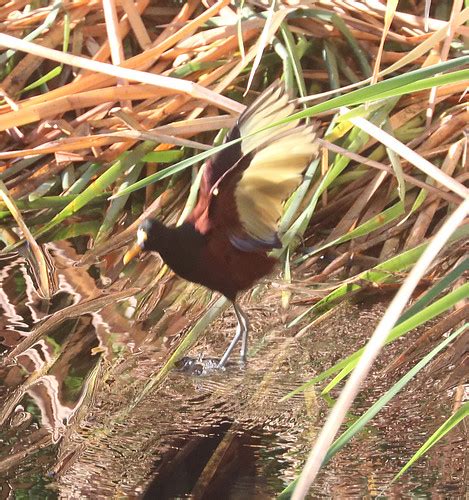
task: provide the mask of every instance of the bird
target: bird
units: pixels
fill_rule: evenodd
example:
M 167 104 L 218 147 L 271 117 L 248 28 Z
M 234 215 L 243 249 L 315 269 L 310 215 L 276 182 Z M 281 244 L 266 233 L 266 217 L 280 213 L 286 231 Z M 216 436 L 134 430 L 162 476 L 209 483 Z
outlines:
M 239 117 L 225 138 L 225 143 L 240 139 L 212 156 L 205 164 L 200 183 L 197 203 L 184 222 L 177 227 L 169 227 L 155 218 L 145 219 L 138 228 L 135 244 L 124 254 L 124 266 L 142 251 L 159 253 L 163 261 L 180 277 L 222 294 L 232 303 L 237 320 L 236 333 L 218 363 L 218 368 L 224 369 L 233 350 L 241 340 L 240 361 L 245 364 L 247 357 L 249 321 L 238 300 L 240 292 L 250 289 L 254 284 L 272 272 L 277 260 L 268 253 L 282 247 L 278 227 L 285 200 L 299 186 L 306 168 L 318 153 L 318 124 L 297 119 L 272 126 L 293 114 L 297 109 L 283 83 L 277 81 L 268 87 Z

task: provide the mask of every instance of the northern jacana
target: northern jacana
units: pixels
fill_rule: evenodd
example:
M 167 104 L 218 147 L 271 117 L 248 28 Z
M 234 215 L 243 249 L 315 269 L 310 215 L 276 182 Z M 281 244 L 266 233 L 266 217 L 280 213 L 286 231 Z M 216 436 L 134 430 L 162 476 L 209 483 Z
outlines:
M 241 339 L 241 360 L 245 362 L 247 351 L 248 320 L 236 300 L 239 292 L 250 288 L 255 282 L 272 272 L 276 260 L 267 253 L 282 246 L 277 231 L 283 202 L 300 183 L 305 169 L 318 152 L 316 125 L 307 125 L 296 120 L 273 127 L 251 136 L 249 135 L 291 115 L 296 109 L 283 85 L 277 83 L 272 85 L 244 111 L 226 137 L 226 142 L 241 138 L 242 140 L 219 152 L 206 162 L 201 182 L 197 204 L 184 223 L 177 227 L 168 227 L 156 219 L 146 219 L 138 229 L 136 244 L 124 255 L 124 265 L 142 251 L 157 251 L 167 265 L 180 277 L 221 293 L 232 302 L 238 323 L 235 336 L 218 364 L 219 368 L 224 367 L 237 342 Z

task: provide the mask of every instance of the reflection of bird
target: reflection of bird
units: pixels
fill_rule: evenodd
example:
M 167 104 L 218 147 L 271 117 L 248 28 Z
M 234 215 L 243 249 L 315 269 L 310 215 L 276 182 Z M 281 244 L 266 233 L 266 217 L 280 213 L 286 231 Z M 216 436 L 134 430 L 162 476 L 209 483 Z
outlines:
M 288 95 L 282 85 L 274 84 L 269 87 L 240 117 L 226 138 L 226 142 L 245 137 L 239 142 L 227 147 L 207 162 L 201 183 L 198 203 L 183 224 L 178 227 L 171 228 L 154 219 L 146 219 L 138 229 L 136 245 L 124 255 L 124 264 L 135 257 L 141 250 L 158 252 L 166 264 L 181 277 L 220 292 L 232 302 L 238 322 L 235 336 L 218 364 L 223 367 L 236 344 L 241 339 L 241 359 L 245 361 L 247 348 L 248 320 L 235 300 L 239 291 L 249 288 L 258 280 L 271 272 L 276 261 L 266 253 L 273 249 L 281 247 L 277 232 L 277 226 L 282 210 L 282 203 L 297 186 L 301 180 L 301 174 L 317 152 L 316 126 L 302 124 L 296 120 L 273 127 L 253 135 L 249 135 L 287 117 L 295 111 L 295 105 L 288 102 Z

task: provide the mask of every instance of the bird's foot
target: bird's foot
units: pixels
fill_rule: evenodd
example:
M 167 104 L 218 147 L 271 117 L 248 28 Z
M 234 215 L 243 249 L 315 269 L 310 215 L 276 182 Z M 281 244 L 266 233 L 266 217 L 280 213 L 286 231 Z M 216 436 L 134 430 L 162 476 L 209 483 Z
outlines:
M 180 371 L 190 375 L 204 376 L 219 370 L 224 370 L 225 368 L 220 366 L 220 360 L 216 358 L 192 358 L 187 356 L 182 358 L 175 363 L 176 368 Z
M 222 365 L 222 358 L 206 358 L 200 357 L 194 358 L 186 356 L 176 362 L 175 366 L 179 371 L 190 375 L 203 376 L 209 375 L 215 372 L 224 371 L 233 367 L 237 366 L 243 370 L 246 366 L 246 359 L 241 358 L 238 363 L 230 361 L 229 362 L 225 361 Z

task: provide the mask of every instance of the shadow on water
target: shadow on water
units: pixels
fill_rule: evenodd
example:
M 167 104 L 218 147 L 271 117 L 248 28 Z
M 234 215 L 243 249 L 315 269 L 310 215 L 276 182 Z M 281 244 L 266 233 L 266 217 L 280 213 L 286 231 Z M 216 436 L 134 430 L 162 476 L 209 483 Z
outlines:
M 108 256 L 97 264 L 84 265 L 80 259 L 85 250 L 78 238 L 75 247 L 69 242 L 47 243 L 55 291 L 50 301 L 38 294 L 33 271 L 21 255 L 0 257 L 0 344 L 3 360 L 1 364 L 0 455 L 1 498 L 70 498 L 141 497 L 146 499 L 183 497 L 206 498 L 272 498 L 297 476 L 331 402 L 321 396 L 316 387 L 281 404 L 280 398 L 360 345 L 371 332 L 387 304 L 377 301 L 345 305 L 308 335 L 296 339 L 284 326 L 287 314 L 278 309 L 278 293 L 270 289 L 264 291 L 262 302 L 245 302 L 252 324 L 250 361 L 245 369 L 233 364 L 225 371 L 198 378 L 172 370 L 142 399 L 144 387 L 162 367 L 194 320 L 204 311 L 211 298 L 208 292 L 162 273 L 154 255 L 122 272 L 119 256 Z M 451 412 L 453 393 L 439 388 L 439 381 L 423 373 L 382 412 L 367 429 L 328 465 L 311 492 L 314 498 L 372 498 L 387 483 L 424 440 Z M 464 437 L 457 430 L 391 488 L 391 497 L 444 495 L 454 498 L 464 494 Z M 223 351 L 236 323 L 232 311 L 226 310 L 191 350 L 192 355 L 218 356 Z M 377 367 L 368 387 L 362 392 L 350 418 L 354 419 L 394 382 Z M 400 344 L 388 347 L 385 355 L 394 357 L 404 348 Z M 289 316 L 303 311 L 301 304 L 292 306 Z
M 273 496 L 282 486 L 281 481 L 275 481 L 275 468 L 260 467 L 261 463 L 264 467 L 260 450 L 272 449 L 270 460 L 273 465 L 276 458 L 274 437 L 262 432 L 233 430 L 233 425 L 223 421 L 220 425 L 211 427 L 204 433 L 196 432 L 194 436 L 187 436 L 174 446 L 170 452 L 160 457 L 155 467 L 155 477 L 146 490 L 143 498 L 148 500 L 156 498 L 171 498 L 191 495 L 197 498 L 258 498 L 269 493 Z

